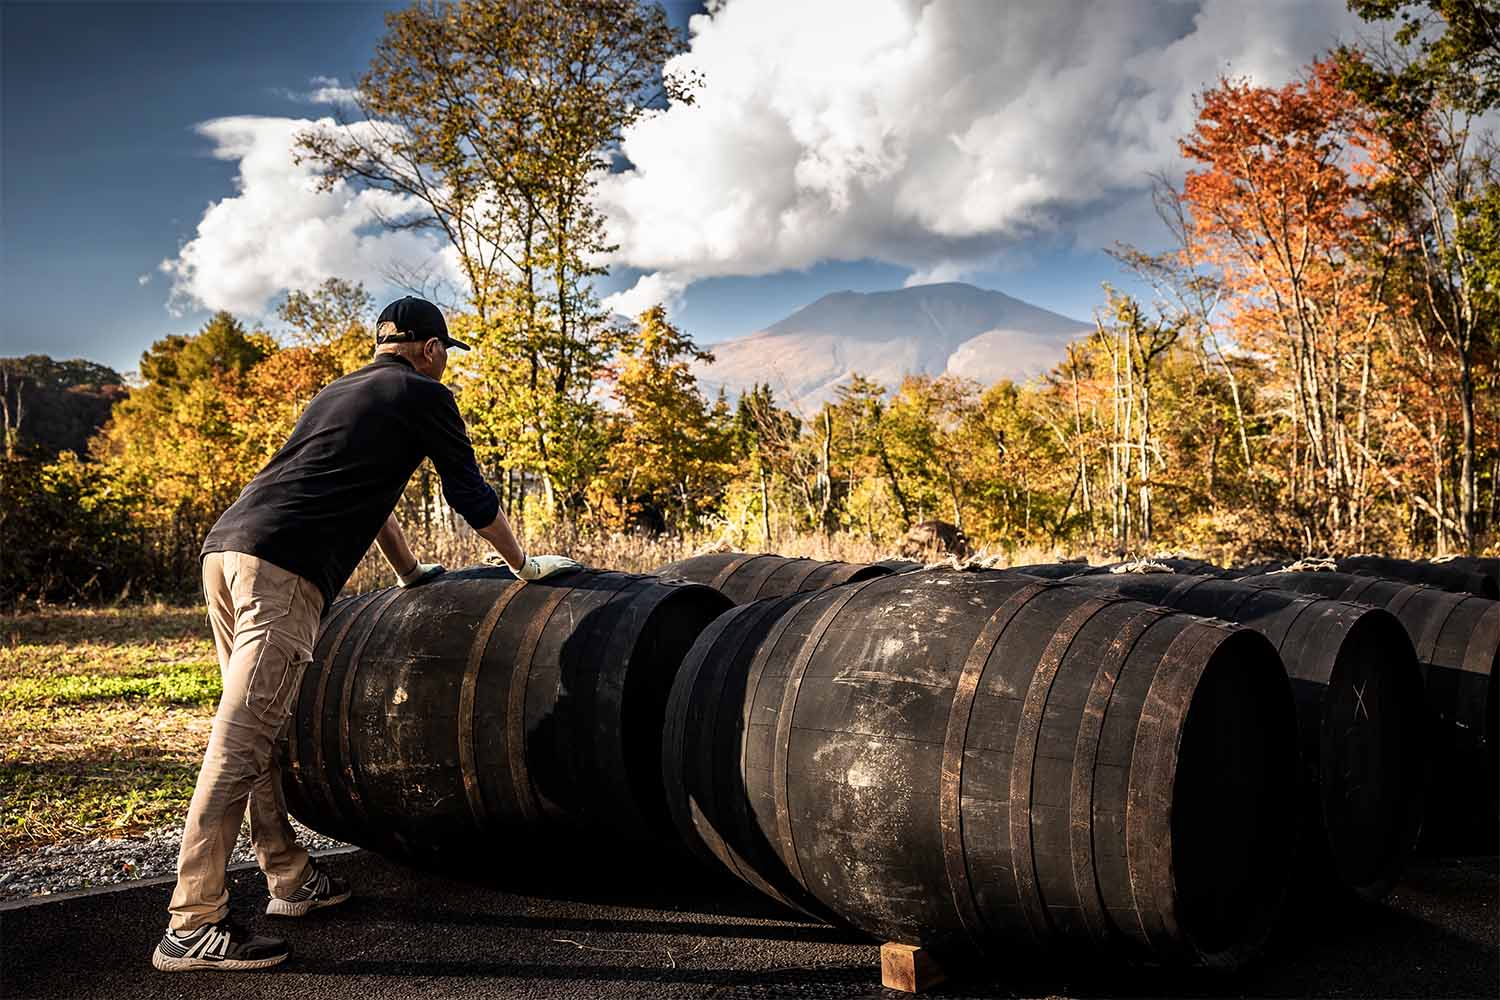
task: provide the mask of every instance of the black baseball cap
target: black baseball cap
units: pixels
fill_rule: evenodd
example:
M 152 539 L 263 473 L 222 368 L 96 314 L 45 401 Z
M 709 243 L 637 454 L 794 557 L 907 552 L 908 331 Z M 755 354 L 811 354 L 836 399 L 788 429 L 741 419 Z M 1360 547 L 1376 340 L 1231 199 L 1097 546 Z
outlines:
M 376 343 L 423 342 L 432 338 L 440 339 L 446 346 L 469 350 L 469 346 L 449 336 L 445 319 L 436 305 L 421 298 L 406 296 L 391 303 L 382 310 L 377 321 L 377 331 L 380 324 L 391 322 L 399 332 L 381 337 L 378 333 Z

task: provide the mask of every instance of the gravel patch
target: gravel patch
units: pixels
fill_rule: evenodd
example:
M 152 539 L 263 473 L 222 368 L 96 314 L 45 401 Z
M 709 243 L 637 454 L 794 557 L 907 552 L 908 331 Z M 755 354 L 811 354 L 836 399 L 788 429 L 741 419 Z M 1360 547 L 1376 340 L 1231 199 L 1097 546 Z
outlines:
M 97 839 L 85 842 L 49 846 L 0 858 L 0 900 L 9 900 L 164 876 L 175 875 L 182 830 L 180 824 L 135 837 L 115 839 Z M 304 847 L 312 852 L 347 846 L 341 842 L 314 832 L 293 819 L 292 825 Z M 250 846 L 247 823 L 242 829 L 229 863 L 254 862 L 255 858 Z

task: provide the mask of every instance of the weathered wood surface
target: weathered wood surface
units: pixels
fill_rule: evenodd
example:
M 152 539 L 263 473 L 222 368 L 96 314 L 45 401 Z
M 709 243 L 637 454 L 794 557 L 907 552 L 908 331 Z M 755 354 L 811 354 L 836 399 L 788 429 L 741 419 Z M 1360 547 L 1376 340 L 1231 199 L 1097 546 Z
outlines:
M 292 813 L 315 830 L 360 845 L 415 858 L 545 830 L 590 830 L 617 838 L 654 839 L 670 833 L 660 782 L 660 733 L 666 695 L 683 656 L 704 627 L 729 606 L 726 598 L 708 588 L 649 577 L 579 570 L 535 583 L 520 583 L 504 568 L 477 567 L 446 574 L 421 587 L 362 595 L 337 603 L 326 618 L 279 747 L 286 798 Z
M 1497 673 L 1500 669 L 1500 602 L 1407 582 L 1352 574 L 1316 572 L 1283 572 L 1243 578 L 1245 583 L 1313 594 L 1385 608 L 1400 620 L 1413 644 L 1424 676 L 1426 701 L 1436 723 L 1430 748 L 1434 779 L 1428 795 L 1427 813 L 1437 822 L 1457 829 L 1481 820 L 1493 827 L 1500 766 L 1500 709 L 1497 705 Z M 1486 829 L 1484 837 L 1494 846 Z
M 1337 571 L 1424 584 L 1455 593 L 1471 594 L 1493 600 L 1500 596 L 1497 592 L 1497 578 L 1500 574 L 1500 560 L 1457 558 L 1440 561 L 1409 560 L 1377 556 L 1356 556 L 1336 559 Z
M 881 947 L 881 962 L 882 984 L 885 988 L 910 993 L 926 992 L 947 981 L 947 973 L 940 961 L 929 950 L 915 946 L 888 942 Z
M 1263 634 L 1277 649 L 1292 681 L 1297 707 L 1306 796 L 1303 809 L 1305 866 L 1315 877 L 1328 876 L 1366 901 L 1386 896 L 1408 861 L 1420 834 L 1426 781 L 1428 732 L 1421 674 L 1413 646 L 1400 621 L 1384 609 L 1204 576 L 1131 573 L 1079 577 L 1075 582 L 1147 603 L 1241 623 Z
M 732 552 L 706 554 L 667 564 L 656 570 L 656 575 L 666 579 L 683 579 L 709 586 L 725 594 L 737 605 L 768 598 L 838 586 L 892 573 L 895 568 L 884 564 L 863 564 Z
M 1003 947 L 1069 948 L 1183 964 L 1233 966 L 1256 951 L 1279 907 L 1296 839 L 1296 720 L 1289 683 L 1271 643 L 1255 632 L 1071 586 L 998 574 L 933 571 L 903 574 L 739 607 L 709 626 L 689 653 L 669 701 L 663 760 L 673 819 L 690 845 L 771 896 L 887 940 L 954 953 L 987 953 Z

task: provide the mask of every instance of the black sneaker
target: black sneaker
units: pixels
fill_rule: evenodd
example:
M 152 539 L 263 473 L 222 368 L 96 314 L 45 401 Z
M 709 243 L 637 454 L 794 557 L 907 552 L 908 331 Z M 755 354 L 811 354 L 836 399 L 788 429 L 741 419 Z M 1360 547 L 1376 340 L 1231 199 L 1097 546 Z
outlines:
M 335 905 L 350 899 L 351 890 L 343 880 L 330 876 L 311 864 L 310 876 L 290 897 L 283 899 L 272 896 L 267 904 L 266 913 L 272 916 L 300 917 L 314 909 Z
M 159 971 L 172 972 L 200 969 L 251 970 L 266 968 L 281 963 L 290 955 L 290 947 L 281 939 L 254 935 L 251 931 L 227 920 L 205 925 L 184 936 L 169 929 L 152 954 L 152 963 Z

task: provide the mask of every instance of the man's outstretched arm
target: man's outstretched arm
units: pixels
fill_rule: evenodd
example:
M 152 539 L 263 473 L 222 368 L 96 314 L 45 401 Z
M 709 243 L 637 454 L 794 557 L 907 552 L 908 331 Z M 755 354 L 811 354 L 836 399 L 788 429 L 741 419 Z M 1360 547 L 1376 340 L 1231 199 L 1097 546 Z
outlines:
M 396 575 L 400 586 L 408 587 L 427 581 L 444 571 L 440 564 L 421 564 L 413 553 L 394 514 L 389 515 L 376 536 L 376 543 L 381 553 Z
M 527 556 L 514 535 L 502 510 L 498 512 L 493 522 L 484 528 L 476 529 L 496 550 L 520 580 L 527 581 L 539 580 L 558 572 L 579 568 L 580 564 L 569 558 L 553 555 Z
M 377 534 L 376 543 L 382 555 L 398 577 L 408 574 L 416 568 L 418 561 L 412 551 L 398 522 L 392 512 L 387 518 Z
M 488 541 L 513 572 L 521 570 L 526 560 L 526 555 L 514 534 L 502 509 L 497 512 L 495 519 L 488 525 L 476 530 L 479 535 Z
M 433 420 L 427 436 L 428 452 L 443 484 L 444 496 L 474 530 L 489 542 L 520 580 L 534 581 L 565 570 L 578 568 L 579 564 L 568 558 L 559 556 L 527 556 L 514 534 L 492 488 L 484 480 L 476 463 L 471 443 L 451 393 L 443 387 L 436 397 L 436 404 L 428 411 Z

